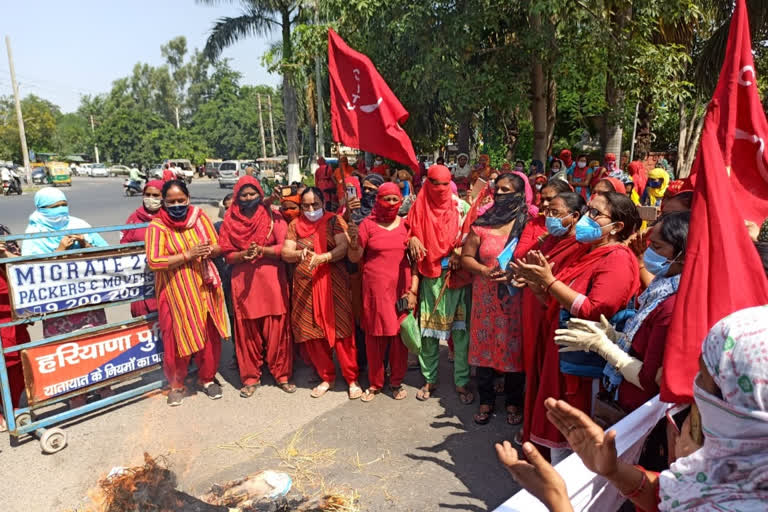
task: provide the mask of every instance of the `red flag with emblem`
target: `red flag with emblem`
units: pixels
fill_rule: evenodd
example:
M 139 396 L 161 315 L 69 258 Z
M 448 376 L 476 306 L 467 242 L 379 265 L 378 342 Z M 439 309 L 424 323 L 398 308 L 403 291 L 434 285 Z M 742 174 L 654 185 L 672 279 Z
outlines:
M 664 358 L 661 397 L 666 402 L 690 402 L 692 398 L 692 382 L 697 371 L 702 342 L 709 330 L 717 321 L 740 309 L 768 303 L 768 284 L 757 252 L 746 230 L 745 219 L 760 223 L 768 216 L 768 161 L 764 149 L 764 142 L 768 136 L 768 123 L 758 97 L 745 0 L 737 0 L 731 23 L 725 58 L 717 87 L 707 112 L 698 154 L 692 170 L 692 180 L 695 186 L 691 221 L 684 267 L 672 322 L 669 329 Z
M 410 138 L 400 125 L 407 120 L 409 115 L 367 56 L 350 48 L 338 34 L 329 28 L 328 39 L 331 115 L 331 121 L 334 140 L 349 146 L 373 153 L 409 166 L 417 173 L 418 163 Z

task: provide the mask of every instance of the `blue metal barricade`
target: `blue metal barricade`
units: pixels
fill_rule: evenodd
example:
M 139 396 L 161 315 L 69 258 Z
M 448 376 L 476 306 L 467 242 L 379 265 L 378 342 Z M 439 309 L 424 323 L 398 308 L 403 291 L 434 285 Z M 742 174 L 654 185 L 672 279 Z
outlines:
M 113 378 L 108 378 L 90 386 L 76 389 L 24 407 L 13 408 L 6 357 L 12 353 L 58 343 L 75 335 L 79 337 L 112 329 L 122 328 L 144 320 L 152 320 L 157 318 L 156 312 L 144 316 L 79 330 L 1 349 L 0 354 L 0 398 L 10 435 L 16 437 L 31 433 L 38 437 L 44 452 L 53 453 L 66 447 L 66 434 L 59 428 L 50 428 L 54 425 L 139 396 L 162 387 L 163 379 L 142 384 L 67 410 L 39 418 L 33 416 L 34 411 L 98 389 L 122 383 L 158 369 L 161 363 L 157 361 L 150 365 Z M 0 258 L 0 265 L 46 260 L 58 260 L 67 255 L 86 255 L 94 253 L 111 251 L 117 255 L 131 249 L 144 248 L 144 242 L 136 242 L 105 247 L 76 249 L 40 255 Z M 90 306 L 37 314 L 0 324 L 0 328 L 9 327 L 91 311 L 128 304 L 147 298 L 143 296 L 95 304 Z M 19 241 L 57 236 L 111 232 L 146 228 L 148 224 L 135 224 L 67 230 L 61 231 L 0 236 L 0 242 Z

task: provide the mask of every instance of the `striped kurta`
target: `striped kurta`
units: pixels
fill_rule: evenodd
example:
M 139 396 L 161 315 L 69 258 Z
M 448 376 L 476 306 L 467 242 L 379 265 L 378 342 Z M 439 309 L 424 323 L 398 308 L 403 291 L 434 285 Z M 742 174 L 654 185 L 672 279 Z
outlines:
M 207 260 L 194 260 L 172 269 L 168 269 L 168 261 L 170 256 L 179 254 L 206 240 L 193 228 L 178 230 L 165 226 L 159 218 L 154 218 L 147 229 L 145 241 L 148 267 L 156 273 L 156 296 L 158 301 L 165 295 L 171 311 L 174 332 L 179 356 L 186 357 L 202 349 L 206 342 L 205 327 L 209 314 L 222 337 L 228 337 L 225 302 L 222 287 L 213 287 L 204 283 L 203 274 Z M 217 243 L 217 234 L 209 218 L 202 211 L 198 222 L 202 227 L 201 231 L 212 245 Z
M 291 316 L 291 326 L 293 330 L 295 342 L 302 343 L 310 340 L 326 338 L 325 331 L 314 321 L 312 272 L 309 268 L 309 258 L 296 265 L 293 278 L 293 292 Z M 341 339 L 354 335 L 354 322 L 352 313 L 350 283 L 344 260 L 330 264 L 331 270 L 331 285 L 334 303 L 336 338 Z M 334 235 L 345 232 L 347 223 L 339 216 L 327 223 L 327 250 L 331 251 L 336 245 Z M 286 240 L 294 240 L 297 245 L 297 250 L 308 249 L 314 251 L 313 241 L 312 237 L 300 238 L 296 231 L 296 220 L 289 225 Z

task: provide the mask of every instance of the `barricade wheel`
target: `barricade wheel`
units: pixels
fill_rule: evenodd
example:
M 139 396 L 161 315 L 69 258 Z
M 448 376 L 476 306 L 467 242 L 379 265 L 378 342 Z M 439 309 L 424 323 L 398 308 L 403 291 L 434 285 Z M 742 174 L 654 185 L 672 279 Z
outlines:
M 40 439 L 41 447 L 44 453 L 51 454 L 55 453 L 63 449 L 67 444 L 67 435 L 62 429 L 54 427 L 55 428 L 46 429 Z
M 21 427 L 30 424 L 32 420 L 31 414 L 27 412 L 28 413 L 23 413 L 16 416 L 15 418 L 17 426 Z

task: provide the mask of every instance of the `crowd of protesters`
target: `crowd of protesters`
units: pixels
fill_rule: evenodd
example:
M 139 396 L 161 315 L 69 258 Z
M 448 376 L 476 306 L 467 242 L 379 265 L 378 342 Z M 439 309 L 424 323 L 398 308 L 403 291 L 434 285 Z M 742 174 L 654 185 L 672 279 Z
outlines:
M 251 398 L 261 384 L 264 364 L 285 393 L 297 391 L 292 379 L 295 358 L 304 359 L 317 373 L 310 395 L 318 399 L 336 386 L 336 358 L 350 398 L 370 402 L 385 391 L 385 380 L 395 401 L 408 398 L 403 382 L 409 363 L 409 347 L 415 354 L 424 381 L 414 398 L 425 402 L 438 393 L 440 346 L 445 343 L 453 366 L 453 388 L 462 404 L 478 404 L 473 420 L 481 426 L 495 418 L 497 395 L 503 396 L 503 419 L 511 426 L 521 425 L 515 439 L 530 462 L 522 462 L 511 444 L 498 445 L 499 456 L 518 480 L 532 488 L 554 510 L 561 510 L 563 489 L 545 459 L 554 464 L 576 450 L 592 470 L 608 478 L 645 510 L 653 510 L 660 491 L 662 510 L 668 496 L 690 500 L 702 473 L 712 487 L 731 485 L 729 500 L 766 498 L 764 471 L 753 475 L 744 464 L 730 470 L 710 459 L 724 453 L 764 467 L 766 445 L 750 441 L 753 431 L 739 429 L 752 418 L 765 430 L 768 364 L 748 354 L 768 349 L 766 309 L 745 310 L 721 321 L 706 340 L 696 390 L 713 409 L 701 412 L 706 439 L 717 439 L 724 410 L 736 411 L 730 445 L 677 449 L 662 429 L 651 434 L 642 458 L 647 467 L 622 466 L 603 431 L 658 393 L 667 334 L 686 257 L 692 192 L 685 181 L 673 180 L 665 161 L 648 170 L 642 162 L 629 162 L 624 172 L 610 153 L 599 160 L 564 150 L 548 161 L 503 163 L 494 169 L 488 155 L 479 155 L 474 165 L 464 153 L 449 167 L 442 160 L 427 168 L 405 169 L 377 157 L 369 169 L 361 157 L 353 166 L 344 156 L 335 168 L 320 157 L 312 186 L 296 183 L 266 193 L 252 172 L 241 178 L 221 205 L 221 221 L 215 224 L 200 208 L 192 205 L 186 183 L 175 179 L 149 181 L 144 188 L 143 202 L 126 222 L 149 223 L 149 228 L 125 231 L 122 243 L 145 240 L 148 267 L 156 273 L 157 295 L 132 305 L 134 317 L 157 311 L 164 348 L 164 370 L 170 386 L 167 404 L 178 407 L 184 399 L 188 363 L 194 356 L 201 388 L 210 399 L 223 396 L 217 377 L 223 339 L 232 338 L 242 385 L 239 396 Z M 64 194 L 47 188 L 37 192 L 28 232 L 88 226 L 69 214 Z M 23 255 L 105 244 L 97 235 L 30 240 L 20 247 Z M 748 226 L 765 266 L 768 223 Z M 4 346 L 29 340 L 22 325 L 2 331 Z M 671 460 L 688 455 L 690 459 L 672 480 L 661 472 Z M 11 317 L 6 290 L 0 287 L 2 320 Z M 746 396 L 733 396 L 745 377 L 754 383 Z M 419 328 L 407 335 L 400 326 L 415 319 Z M 695 428 L 687 417 L 682 430 L 689 435 Z M 12 394 L 19 395 L 18 378 L 11 378 Z M 19 249 L 8 244 L 1 248 L 10 255 Z M 725 362 L 723 343 L 734 355 Z M 9 373 L 19 362 L 7 359 Z M 85 318 L 93 326 L 102 318 Z

